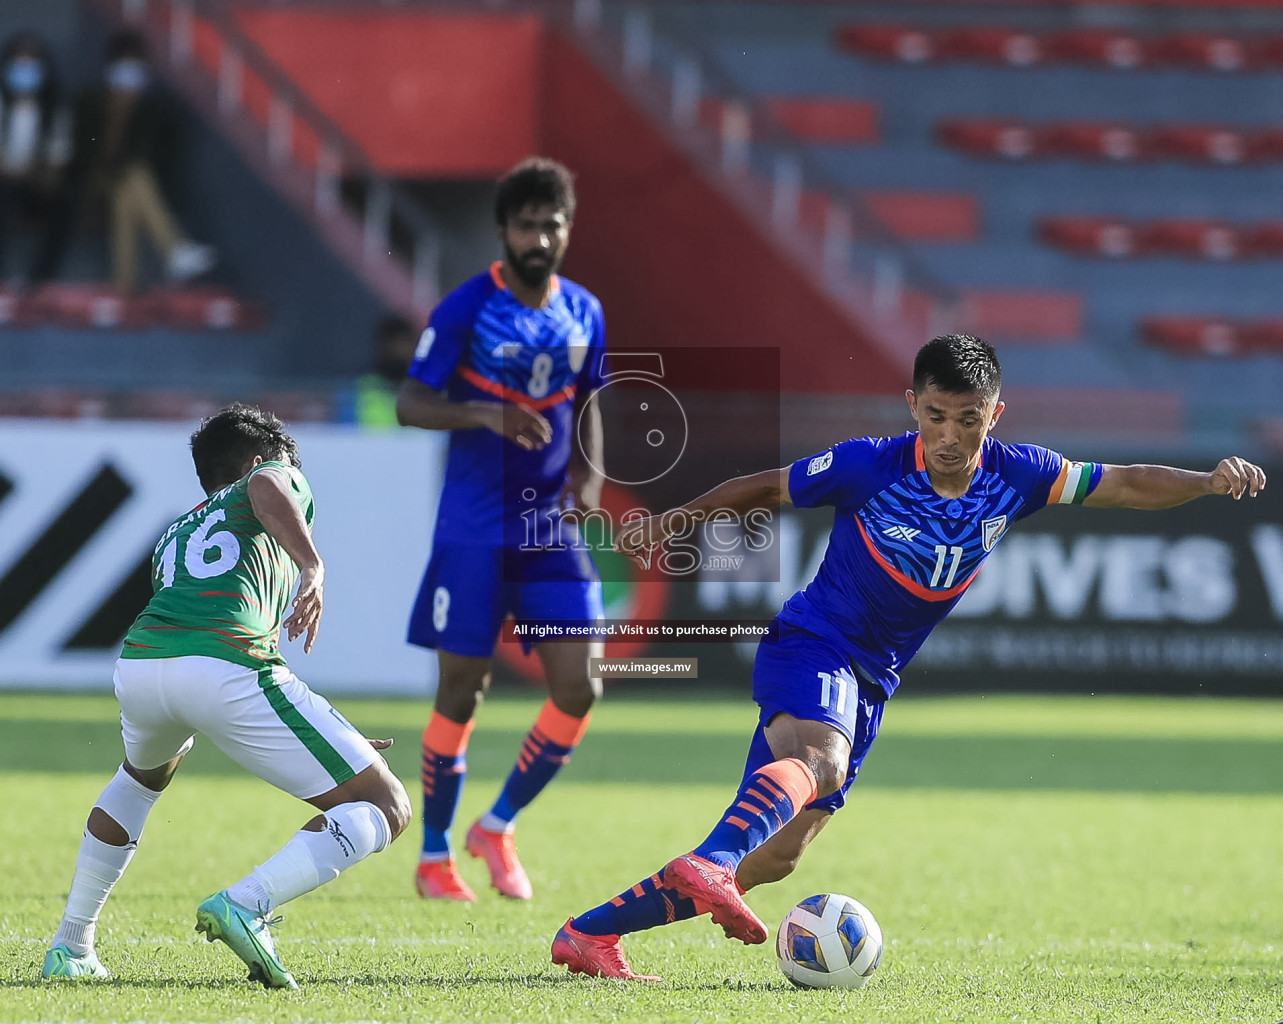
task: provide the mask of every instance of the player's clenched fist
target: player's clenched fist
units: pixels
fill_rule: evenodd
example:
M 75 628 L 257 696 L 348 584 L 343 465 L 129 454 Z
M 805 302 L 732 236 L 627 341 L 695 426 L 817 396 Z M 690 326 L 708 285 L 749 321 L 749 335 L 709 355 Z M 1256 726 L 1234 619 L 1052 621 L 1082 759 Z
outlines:
M 1262 468 L 1239 457 L 1231 457 L 1223 460 L 1218 464 L 1213 474 L 1213 492 L 1219 494 L 1227 494 L 1238 500 L 1246 493 L 1250 497 L 1255 497 L 1266 485 L 1266 476 Z

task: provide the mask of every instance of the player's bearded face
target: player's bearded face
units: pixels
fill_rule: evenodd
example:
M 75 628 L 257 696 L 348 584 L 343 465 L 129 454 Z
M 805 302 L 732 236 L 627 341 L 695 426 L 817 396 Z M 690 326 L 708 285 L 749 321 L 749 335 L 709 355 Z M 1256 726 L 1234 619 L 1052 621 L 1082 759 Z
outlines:
M 921 393 L 907 392 L 911 412 L 919 427 L 926 467 L 933 478 L 943 480 L 964 476 L 969 479 L 976 467 L 980 450 L 985 438 L 1003 411 L 1003 403 L 974 393 L 951 393 L 941 391 L 929 384 Z
M 559 268 L 568 246 L 570 225 L 564 213 L 551 206 L 527 206 L 512 216 L 501 231 L 505 260 L 515 276 L 527 287 L 540 288 Z

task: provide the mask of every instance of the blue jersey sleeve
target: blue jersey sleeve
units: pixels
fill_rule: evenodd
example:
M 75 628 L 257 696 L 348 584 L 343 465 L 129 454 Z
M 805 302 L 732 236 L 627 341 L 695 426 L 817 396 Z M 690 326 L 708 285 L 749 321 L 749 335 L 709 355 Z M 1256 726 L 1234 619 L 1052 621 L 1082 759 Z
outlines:
M 794 461 L 789 472 L 789 496 L 793 505 L 800 508 L 824 506 L 860 507 L 884 485 L 878 463 L 888 451 L 889 438 L 866 438 L 843 441 L 824 452 Z
M 469 281 L 446 296 L 433 311 L 421 336 L 407 374 L 435 390 L 442 390 L 448 382 L 470 342 L 476 317 L 485 301 L 486 295 L 484 290 L 489 280 L 482 278 Z
M 1035 445 L 1004 445 L 1009 467 L 1005 475 L 1027 495 L 1022 515 L 1027 515 L 1053 504 L 1080 504 L 1098 485 L 1103 468 L 1101 464 L 1076 462 L 1066 459 L 1060 453 Z

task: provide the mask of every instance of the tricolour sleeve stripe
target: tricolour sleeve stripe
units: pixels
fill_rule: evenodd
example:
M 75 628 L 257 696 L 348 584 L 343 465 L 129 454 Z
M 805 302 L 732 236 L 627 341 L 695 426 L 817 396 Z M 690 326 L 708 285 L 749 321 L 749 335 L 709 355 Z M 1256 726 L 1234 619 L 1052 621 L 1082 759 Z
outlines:
M 1079 490 L 1085 487 L 1090 474 L 1084 472 L 1084 464 L 1076 462 L 1067 462 L 1066 466 L 1064 483 L 1061 492 L 1057 498 L 1057 503 L 1068 504 L 1080 502 Z
M 1062 467 L 1061 475 L 1053 487 L 1048 503 L 1073 504 L 1081 504 L 1096 486 L 1101 476 L 1101 468 L 1100 464 L 1071 462 L 1066 461 Z
M 1047 503 L 1051 504 L 1060 503 L 1070 468 L 1072 464 L 1067 460 L 1062 459 L 1062 463 L 1059 473 L 1050 490 Z

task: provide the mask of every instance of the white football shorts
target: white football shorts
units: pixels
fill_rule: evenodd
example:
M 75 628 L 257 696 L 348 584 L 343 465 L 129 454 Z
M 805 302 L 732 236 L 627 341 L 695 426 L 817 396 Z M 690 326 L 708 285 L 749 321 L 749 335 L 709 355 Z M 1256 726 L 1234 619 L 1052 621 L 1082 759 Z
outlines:
M 128 764 L 145 771 L 156 768 L 191 749 L 195 733 L 201 733 L 241 766 L 274 786 L 303 800 L 323 794 L 366 768 L 380 757 L 367 740 L 323 697 L 313 692 L 284 665 L 250 668 L 207 656 L 183 656 L 157 659 L 118 659 L 114 677 L 115 693 L 120 705 L 122 733 Z

